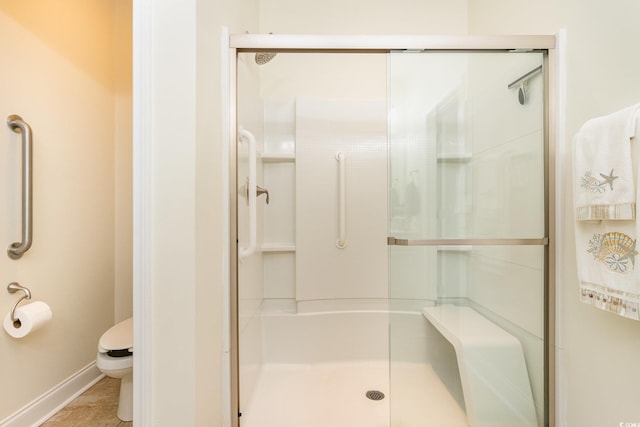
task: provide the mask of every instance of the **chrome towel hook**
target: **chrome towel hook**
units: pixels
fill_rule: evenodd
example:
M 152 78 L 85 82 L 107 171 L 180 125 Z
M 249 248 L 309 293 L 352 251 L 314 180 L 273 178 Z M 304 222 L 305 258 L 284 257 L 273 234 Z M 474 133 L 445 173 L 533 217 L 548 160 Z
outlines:
M 32 241 L 32 225 L 33 221 L 32 216 L 32 133 L 31 128 L 19 115 L 11 115 L 7 117 L 7 125 L 14 132 L 22 134 L 22 242 L 17 242 L 10 244 L 7 250 L 8 256 L 12 259 L 18 259 L 31 247 Z
M 12 294 L 21 291 L 26 295 L 23 296 L 16 302 L 11 311 L 11 315 L 10 315 L 12 322 L 20 322 L 15 316 L 15 312 L 18 306 L 23 300 L 27 300 L 31 299 L 31 293 L 28 288 L 21 285 L 16 282 L 11 282 L 7 287 L 8 292 Z

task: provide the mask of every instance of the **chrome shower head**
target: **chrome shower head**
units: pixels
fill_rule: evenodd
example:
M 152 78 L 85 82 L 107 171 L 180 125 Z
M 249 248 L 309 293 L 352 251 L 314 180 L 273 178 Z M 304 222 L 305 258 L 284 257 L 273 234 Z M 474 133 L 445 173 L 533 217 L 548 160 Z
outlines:
M 272 52 L 257 52 L 255 55 L 255 62 L 259 65 L 263 65 L 271 61 L 277 54 L 278 53 Z
M 518 101 L 520 105 L 524 105 L 527 101 L 528 100 L 526 86 L 523 82 L 523 84 L 521 84 L 518 90 Z

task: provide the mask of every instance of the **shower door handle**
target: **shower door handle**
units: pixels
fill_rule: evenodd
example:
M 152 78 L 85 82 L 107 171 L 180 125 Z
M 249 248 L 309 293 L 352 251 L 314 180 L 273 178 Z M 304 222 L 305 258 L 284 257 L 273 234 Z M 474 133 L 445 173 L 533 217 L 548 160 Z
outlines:
M 344 153 L 338 152 L 335 156 L 338 163 L 338 237 L 336 240 L 336 248 L 343 249 L 347 247 L 346 232 L 346 188 L 345 157 Z
M 31 247 L 32 241 L 32 225 L 33 221 L 32 214 L 32 133 L 31 128 L 19 115 L 10 115 L 7 119 L 7 125 L 13 131 L 22 135 L 22 235 L 22 242 L 15 242 L 10 245 L 7 250 L 8 256 L 12 259 L 18 259 Z

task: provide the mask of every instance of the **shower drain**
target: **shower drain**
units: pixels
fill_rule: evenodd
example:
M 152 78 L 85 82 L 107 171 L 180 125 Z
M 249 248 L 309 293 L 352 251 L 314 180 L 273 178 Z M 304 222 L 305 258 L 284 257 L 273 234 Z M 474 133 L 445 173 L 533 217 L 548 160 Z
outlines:
M 369 399 L 376 401 L 384 399 L 385 396 L 383 392 L 376 390 L 370 390 L 366 392 L 366 397 Z

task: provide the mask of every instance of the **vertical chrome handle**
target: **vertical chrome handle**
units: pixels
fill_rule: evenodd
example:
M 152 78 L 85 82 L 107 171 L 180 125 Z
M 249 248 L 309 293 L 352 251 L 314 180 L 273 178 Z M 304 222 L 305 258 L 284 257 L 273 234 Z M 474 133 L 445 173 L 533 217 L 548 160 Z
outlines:
M 7 250 L 8 256 L 12 259 L 18 259 L 31 247 L 32 241 L 32 133 L 31 128 L 19 115 L 10 115 L 7 119 L 7 125 L 14 132 L 22 134 L 22 237 L 22 242 L 15 242 L 10 245 Z
M 338 231 L 338 238 L 336 241 L 336 248 L 343 249 L 347 246 L 346 233 L 346 187 L 345 178 L 346 180 L 345 171 L 345 156 L 341 151 L 336 154 L 336 159 L 338 162 L 338 224 L 339 222 Z

